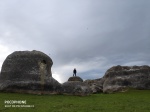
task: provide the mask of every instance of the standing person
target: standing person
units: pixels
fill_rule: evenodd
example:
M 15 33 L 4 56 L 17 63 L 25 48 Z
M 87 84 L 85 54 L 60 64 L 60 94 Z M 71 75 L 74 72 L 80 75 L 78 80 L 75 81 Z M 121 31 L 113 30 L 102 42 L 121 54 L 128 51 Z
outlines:
M 73 71 L 73 76 L 76 76 L 77 71 L 75 67 Z

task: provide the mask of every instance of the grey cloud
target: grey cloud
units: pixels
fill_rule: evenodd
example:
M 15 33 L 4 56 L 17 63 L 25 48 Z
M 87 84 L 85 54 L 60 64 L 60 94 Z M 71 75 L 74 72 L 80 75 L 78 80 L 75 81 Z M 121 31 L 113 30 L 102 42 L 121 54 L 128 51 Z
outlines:
M 150 61 L 149 57 L 150 53 L 149 49 L 150 39 L 149 37 L 150 35 L 149 31 L 150 27 L 150 16 L 149 12 L 150 8 L 150 1 L 144 0 L 128 0 L 124 1 L 116 0 L 111 1 L 105 0 L 79 0 L 75 1 L 65 0 L 64 1 L 58 0 L 53 1 L 45 0 L 29 0 L 31 1 L 23 0 L 6 0 L 4 1 L 0 1 L 0 36 L 1 48 L 7 48 L 9 49 L 6 54 L 13 52 L 15 50 L 32 50 L 34 49 L 43 51 L 47 54 L 53 59 L 54 63 L 53 67 L 53 71 L 59 77 L 61 77 L 63 81 L 67 79 L 72 73 L 73 67 L 77 66 L 80 74 L 78 75 L 82 75 L 84 79 L 95 78 L 103 76 L 106 70 L 110 67 L 114 65 L 133 65 L 135 64 L 140 65 L 145 64 L 149 65 Z

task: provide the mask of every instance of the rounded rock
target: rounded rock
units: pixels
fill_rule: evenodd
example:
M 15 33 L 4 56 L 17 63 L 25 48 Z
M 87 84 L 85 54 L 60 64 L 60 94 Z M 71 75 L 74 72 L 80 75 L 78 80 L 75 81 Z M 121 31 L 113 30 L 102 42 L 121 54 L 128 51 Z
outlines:
M 78 81 L 83 82 L 83 79 L 77 76 L 73 77 L 71 77 L 67 80 L 70 81 Z
M 9 55 L 5 60 L 2 66 L 0 77 L 0 90 L 2 91 L 6 91 L 17 92 L 21 90 L 23 91 L 25 90 L 29 90 L 24 92 L 39 91 L 54 91 L 54 87 L 55 89 L 58 87 L 59 89 L 60 85 L 59 82 L 52 78 L 51 67 L 53 63 L 51 58 L 47 55 L 42 52 L 33 50 L 34 51 L 16 51 Z M 55 87 L 56 85 L 57 87 Z

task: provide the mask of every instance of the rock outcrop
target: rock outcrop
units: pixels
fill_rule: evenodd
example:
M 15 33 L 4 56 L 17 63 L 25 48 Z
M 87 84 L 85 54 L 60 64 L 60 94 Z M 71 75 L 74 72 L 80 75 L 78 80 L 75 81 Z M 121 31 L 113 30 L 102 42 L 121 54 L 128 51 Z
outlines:
M 63 94 L 72 95 L 84 96 L 89 95 L 91 94 L 91 90 L 88 85 L 82 82 L 78 81 L 69 81 L 62 84 L 63 91 L 62 92 Z
M 65 94 L 72 95 L 85 96 L 91 94 L 91 90 L 88 84 L 84 83 L 83 84 L 83 79 L 77 76 L 73 77 L 70 77 L 67 82 L 63 83 L 62 86 L 62 93 Z
M 61 84 L 56 80 L 52 77 L 51 68 L 51 67 L 53 63 L 51 58 L 45 54 L 39 51 L 17 51 L 9 55 L 5 60 L 2 66 L 2 67 L 0 75 L 0 91 L 9 92 L 31 93 L 34 94 L 61 94 L 78 95 L 83 96 L 88 95 L 92 93 L 102 93 L 100 92 L 109 93 L 121 91 L 125 91 L 127 88 L 144 89 L 150 90 L 150 67 L 148 66 L 115 66 L 107 70 L 105 74 L 102 78 L 93 80 L 87 80 L 83 82 L 83 79 L 77 76 L 73 77 L 70 77 L 67 82 Z
M 93 94 L 98 93 L 102 93 L 103 91 L 103 82 L 104 82 L 102 78 L 98 78 L 100 79 L 87 80 L 84 81 L 84 83 L 89 85 L 91 90 Z
M 103 78 L 104 81 L 103 86 L 103 92 L 106 93 L 110 93 L 118 91 L 123 91 L 127 88 L 144 89 L 150 89 L 150 67 L 148 66 L 115 66 L 113 67 L 109 69 L 108 69 Z
M 39 51 L 35 51 L 35 50 L 33 51 L 17 51 L 9 55 L 5 60 L 2 66 L 2 68 L 0 76 L 0 91 L 20 92 L 28 93 L 41 94 L 39 93 L 48 94 L 59 93 L 59 92 L 61 88 L 61 84 L 52 77 L 51 68 L 51 67 L 53 63 L 51 58 L 45 54 Z
M 78 81 L 83 82 L 83 79 L 78 76 L 74 76 L 76 77 L 71 77 L 67 80 L 70 81 Z

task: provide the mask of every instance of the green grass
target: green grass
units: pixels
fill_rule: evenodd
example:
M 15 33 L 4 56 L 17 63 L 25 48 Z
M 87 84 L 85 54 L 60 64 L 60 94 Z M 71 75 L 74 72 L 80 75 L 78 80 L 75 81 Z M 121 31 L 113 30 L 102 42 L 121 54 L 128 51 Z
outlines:
M 125 93 L 105 94 L 95 94 L 88 96 L 82 97 L 76 96 L 56 95 L 34 95 L 28 94 L 8 93 L 0 93 L 0 112 L 150 112 L 150 91 L 146 90 L 131 90 Z M 25 100 L 27 101 L 27 105 L 32 105 L 36 106 L 34 108 L 8 107 L 4 107 L 5 104 L 4 103 L 5 100 Z

